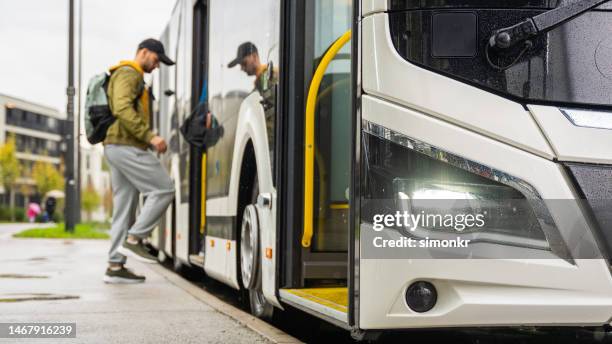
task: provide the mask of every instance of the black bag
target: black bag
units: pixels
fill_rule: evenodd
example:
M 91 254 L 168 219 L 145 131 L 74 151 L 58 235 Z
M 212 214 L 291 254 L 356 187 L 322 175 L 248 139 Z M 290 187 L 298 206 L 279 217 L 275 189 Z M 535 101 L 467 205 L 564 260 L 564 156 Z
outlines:
M 208 108 L 207 103 L 202 103 L 186 118 L 180 128 L 180 131 L 184 138 L 189 144 L 202 149 L 213 146 L 223 135 L 223 127 L 219 125 L 214 116 L 213 115 L 211 128 L 206 128 L 206 119 L 208 112 Z
M 96 144 L 104 141 L 108 129 L 116 120 L 109 108 L 110 107 L 100 106 L 98 107 L 91 107 L 88 112 L 90 117 L 89 118 L 93 127 L 93 129 L 89 135 L 86 136 L 90 144 Z

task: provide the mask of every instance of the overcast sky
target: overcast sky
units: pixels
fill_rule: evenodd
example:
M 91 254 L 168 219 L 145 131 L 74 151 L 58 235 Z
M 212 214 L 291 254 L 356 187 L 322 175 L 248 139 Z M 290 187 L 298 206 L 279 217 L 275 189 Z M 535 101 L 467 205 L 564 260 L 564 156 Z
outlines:
M 68 41 L 68 0 L 0 0 L 0 93 L 18 97 L 55 108 L 65 113 L 66 102 Z M 120 60 L 133 58 L 138 43 L 145 38 L 151 37 L 158 38 L 170 17 L 176 0 L 83 0 L 83 26 L 82 79 L 84 89 L 90 77 L 103 71 Z M 78 20 L 75 20 L 75 40 L 77 31 Z M 77 82 L 77 70 L 75 66 L 75 87 Z M 80 0 L 74 0 L 77 7 Z

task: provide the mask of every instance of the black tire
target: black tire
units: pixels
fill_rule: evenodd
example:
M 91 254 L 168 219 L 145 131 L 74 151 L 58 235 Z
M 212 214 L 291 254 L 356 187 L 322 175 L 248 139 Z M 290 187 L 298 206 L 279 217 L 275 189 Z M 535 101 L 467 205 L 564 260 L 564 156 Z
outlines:
M 261 319 L 272 319 L 274 312 L 274 306 L 267 301 L 264 296 L 260 286 L 256 289 L 249 289 L 249 301 L 251 314 Z
M 260 260 L 261 254 L 257 253 L 252 256 L 259 261 L 256 263 L 252 263 L 256 266 L 254 278 L 255 278 L 254 283 L 252 283 L 252 288 L 246 289 L 248 290 L 250 311 L 252 315 L 262 319 L 271 319 L 274 312 L 274 306 L 265 299 L 262 289 L 262 278 Z M 255 174 L 251 196 L 249 204 L 256 204 L 259 193 L 257 174 Z M 238 247 L 239 253 L 238 261 L 239 273 L 242 274 L 242 265 L 240 262 L 242 258 L 242 251 L 241 247 Z M 242 280 L 242 275 L 240 275 L 240 280 Z M 242 240 L 242 236 L 239 241 L 240 243 Z M 239 227 L 242 228 L 242 222 Z M 257 251 L 259 251 L 259 247 L 257 247 Z

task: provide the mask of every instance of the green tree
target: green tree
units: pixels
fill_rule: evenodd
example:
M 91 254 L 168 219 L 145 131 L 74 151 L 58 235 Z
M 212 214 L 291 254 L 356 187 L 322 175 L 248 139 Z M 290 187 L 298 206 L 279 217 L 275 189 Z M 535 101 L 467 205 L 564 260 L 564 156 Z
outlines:
M 10 195 L 11 221 L 15 221 L 14 207 L 15 199 L 15 194 L 16 183 L 21 173 L 21 165 L 16 156 L 15 138 L 12 135 L 6 138 L 6 142 L 0 146 L 0 181 L 5 189 L 9 191 Z
M 91 221 L 91 213 L 99 207 L 101 203 L 101 199 L 99 195 L 91 185 L 81 192 L 81 207 L 87 214 L 88 221 Z
M 64 180 L 62 174 L 50 163 L 41 161 L 37 161 L 34 165 L 32 169 L 32 177 L 34 180 L 37 187 L 39 193 L 44 196 L 49 191 L 57 189 L 62 190 L 64 187 Z
M 109 188 L 104 192 L 102 201 L 105 212 L 106 218 L 110 218 L 112 215 L 112 206 L 113 208 L 112 197 L 113 199 L 112 190 Z

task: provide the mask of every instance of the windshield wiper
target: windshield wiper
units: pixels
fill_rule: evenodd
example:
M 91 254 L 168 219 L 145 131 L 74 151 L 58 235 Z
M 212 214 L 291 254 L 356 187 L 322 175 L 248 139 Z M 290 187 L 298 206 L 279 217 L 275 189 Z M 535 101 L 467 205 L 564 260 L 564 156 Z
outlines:
M 519 43 L 539 34 L 549 31 L 562 24 L 584 13 L 589 10 L 602 4 L 610 0 L 579 0 L 565 6 L 559 7 L 545 12 L 508 27 L 493 31 L 489 41 L 489 47 L 500 49 L 508 49 Z

